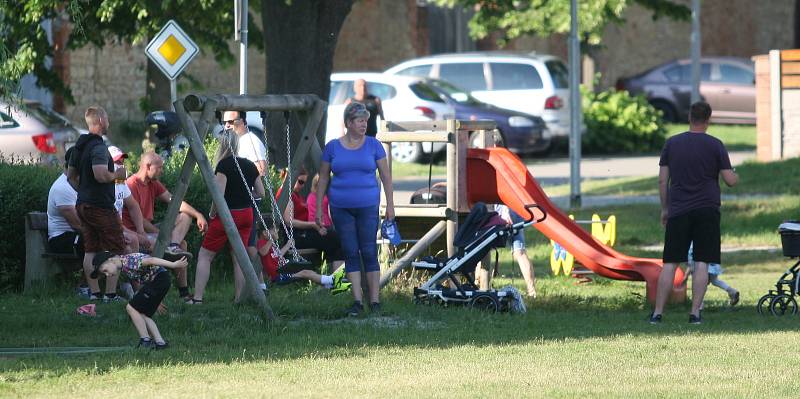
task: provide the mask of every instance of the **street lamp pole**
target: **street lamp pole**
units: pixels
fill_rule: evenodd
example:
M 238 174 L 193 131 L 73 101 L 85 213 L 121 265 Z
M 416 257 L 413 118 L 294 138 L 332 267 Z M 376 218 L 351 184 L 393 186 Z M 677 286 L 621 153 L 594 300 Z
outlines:
M 247 92 L 248 83 L 247 85 L 247 59 L 248 23 L 248 0 L 235 0 L 235 11 L 236 27 L 235 38 L 240 44 L 239 48 L 240 52 L 239 61 L 239 93 L 243 95 L 248 93 Z
M 581 205 L 580 178 L 581 140 L 581 97 L 579 89 L 580 71 L 580 53 L 578 31 L 577 6 L 577 0 L 571 0 L 571 30 L 569 38 L 569 66 L 570 112 L 570 129 L 569 144 L 570 166 L 570 206 L 578 209 Z
M 700 0 L 692 0 L 692 12 L 691 16 L 692 20 L 691 47 L 691 82 L 692 86 L 691 97 L 691 104 L 701 100 L 699 88 L 701 76 L 701 66 L 700 62 L 701 52 L 701 39 L 700 16 Z

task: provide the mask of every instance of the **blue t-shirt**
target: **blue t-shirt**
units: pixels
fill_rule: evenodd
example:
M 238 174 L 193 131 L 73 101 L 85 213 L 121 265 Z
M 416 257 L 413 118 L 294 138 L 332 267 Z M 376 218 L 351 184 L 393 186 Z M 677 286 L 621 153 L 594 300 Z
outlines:
M 683 214 L 691 210 L 708 207 L 719 209 L 720 205 L 720 196 L 719 175 L 721 170 L 732 169 L 728 153 L 722 142 L 718 139 L 705 133 L 686 132 L 672 137 L 666 141 L 660 158 L 659 166 L 669 166 L 670 180 L 668 196 L 669 200 L 669 208 L 668 213 L 670 218 Z
M 327 143 L 321 159 L 331 165 L 332 176 L 328 194 L 330 206 L 340 208 L 358 208 L 372 206 L 377 206 L 380 202 L 380 189 L 376 175 L 377 161 L 387 156 L 379 140 L 366 135 L 364 144 L 359 149 L 348 149 L 341 144 L 338 138 Z

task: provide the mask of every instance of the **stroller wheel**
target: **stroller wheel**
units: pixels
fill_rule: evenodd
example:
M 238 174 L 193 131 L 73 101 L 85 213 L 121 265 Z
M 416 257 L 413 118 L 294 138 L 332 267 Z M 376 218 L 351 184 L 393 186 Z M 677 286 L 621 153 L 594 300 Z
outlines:
M 494 313 L 498 312 L 499 308 L 499 304 L 496 298 L 489 294 L 479 294 L 474 297 L 470 302 L 470 306 L 471 308 L 489 312 Z
M 778 316 L 782 316 L 788 314 L 792 315 L 797 314 L 798 308 L 797 302 L 795 300 L 791 295 L 785 294 L 780 294 L 772 299 L 770 305 L 770 310 L 772 314 Z
M 770 314 L 770 306 L 771 302 L 775 295 L 770 294 L 766 294 L 760 298 L 757 304 L 757 310 L 760 315 L 766 315 Z

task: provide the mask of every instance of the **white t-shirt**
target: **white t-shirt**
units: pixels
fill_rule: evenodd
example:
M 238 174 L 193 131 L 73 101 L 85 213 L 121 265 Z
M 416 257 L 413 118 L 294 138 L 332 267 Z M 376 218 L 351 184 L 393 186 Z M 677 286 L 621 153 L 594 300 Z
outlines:
M 67 232 L 75 231 L 61 214 L 58 209 L 59 206 L 75 206 L 77 199 L 77 193 L 68 182 L 66 175 L 62 173 L 52 185 L 49 191 L 47 205 L 48 227 L 48 238 L 53 238 Z
M 238 156 L 245 158 L 254 163 L 261 161 L 266 161 L 266 148 L 260 139 L 252 132 L 248 132 L 239 138 Z
M 121 219 L 122 216 L 122 212 L 124 204 L 124 200 L 132 195 L 130 190 L 126 183 L 121 183 L 115 184 L 115 208 Z

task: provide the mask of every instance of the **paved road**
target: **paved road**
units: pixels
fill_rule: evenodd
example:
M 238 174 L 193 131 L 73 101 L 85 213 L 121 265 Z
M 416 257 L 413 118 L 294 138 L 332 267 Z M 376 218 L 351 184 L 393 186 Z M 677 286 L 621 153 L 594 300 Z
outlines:
M 653 177 L 658 175 L 658 156 L 637 156 L 635 157 L 589 157 L 582 159 L 580 168 L 582 180 L 627 177 Z M 543 160 L 527 160 L 526 165 L 543 187 L 569 183 L 570 173 L 569 158 L 554 158 Z M 394 180 L 394 196 L 396 204 L 408 204 L 413 191 L 428 186 L 427 176 L 422 177 L 400 178 Z M 622 198 L 613 196 L 583 196 L 583 206 L 597 206 L 623 202 L 642 202 L 649 203 L 658 201 L 657 196 L 627 197 Z M 755 152 L 751 151 L 730 152 L 731 161 L 734 166 L 741 164 L 746 160 L 755 158 Z M 562 208 L 568 204 L 568 197 L 556 197 L 551 199 Z M 433 176 L 433 183 L 445 181 L 444 176 Z

